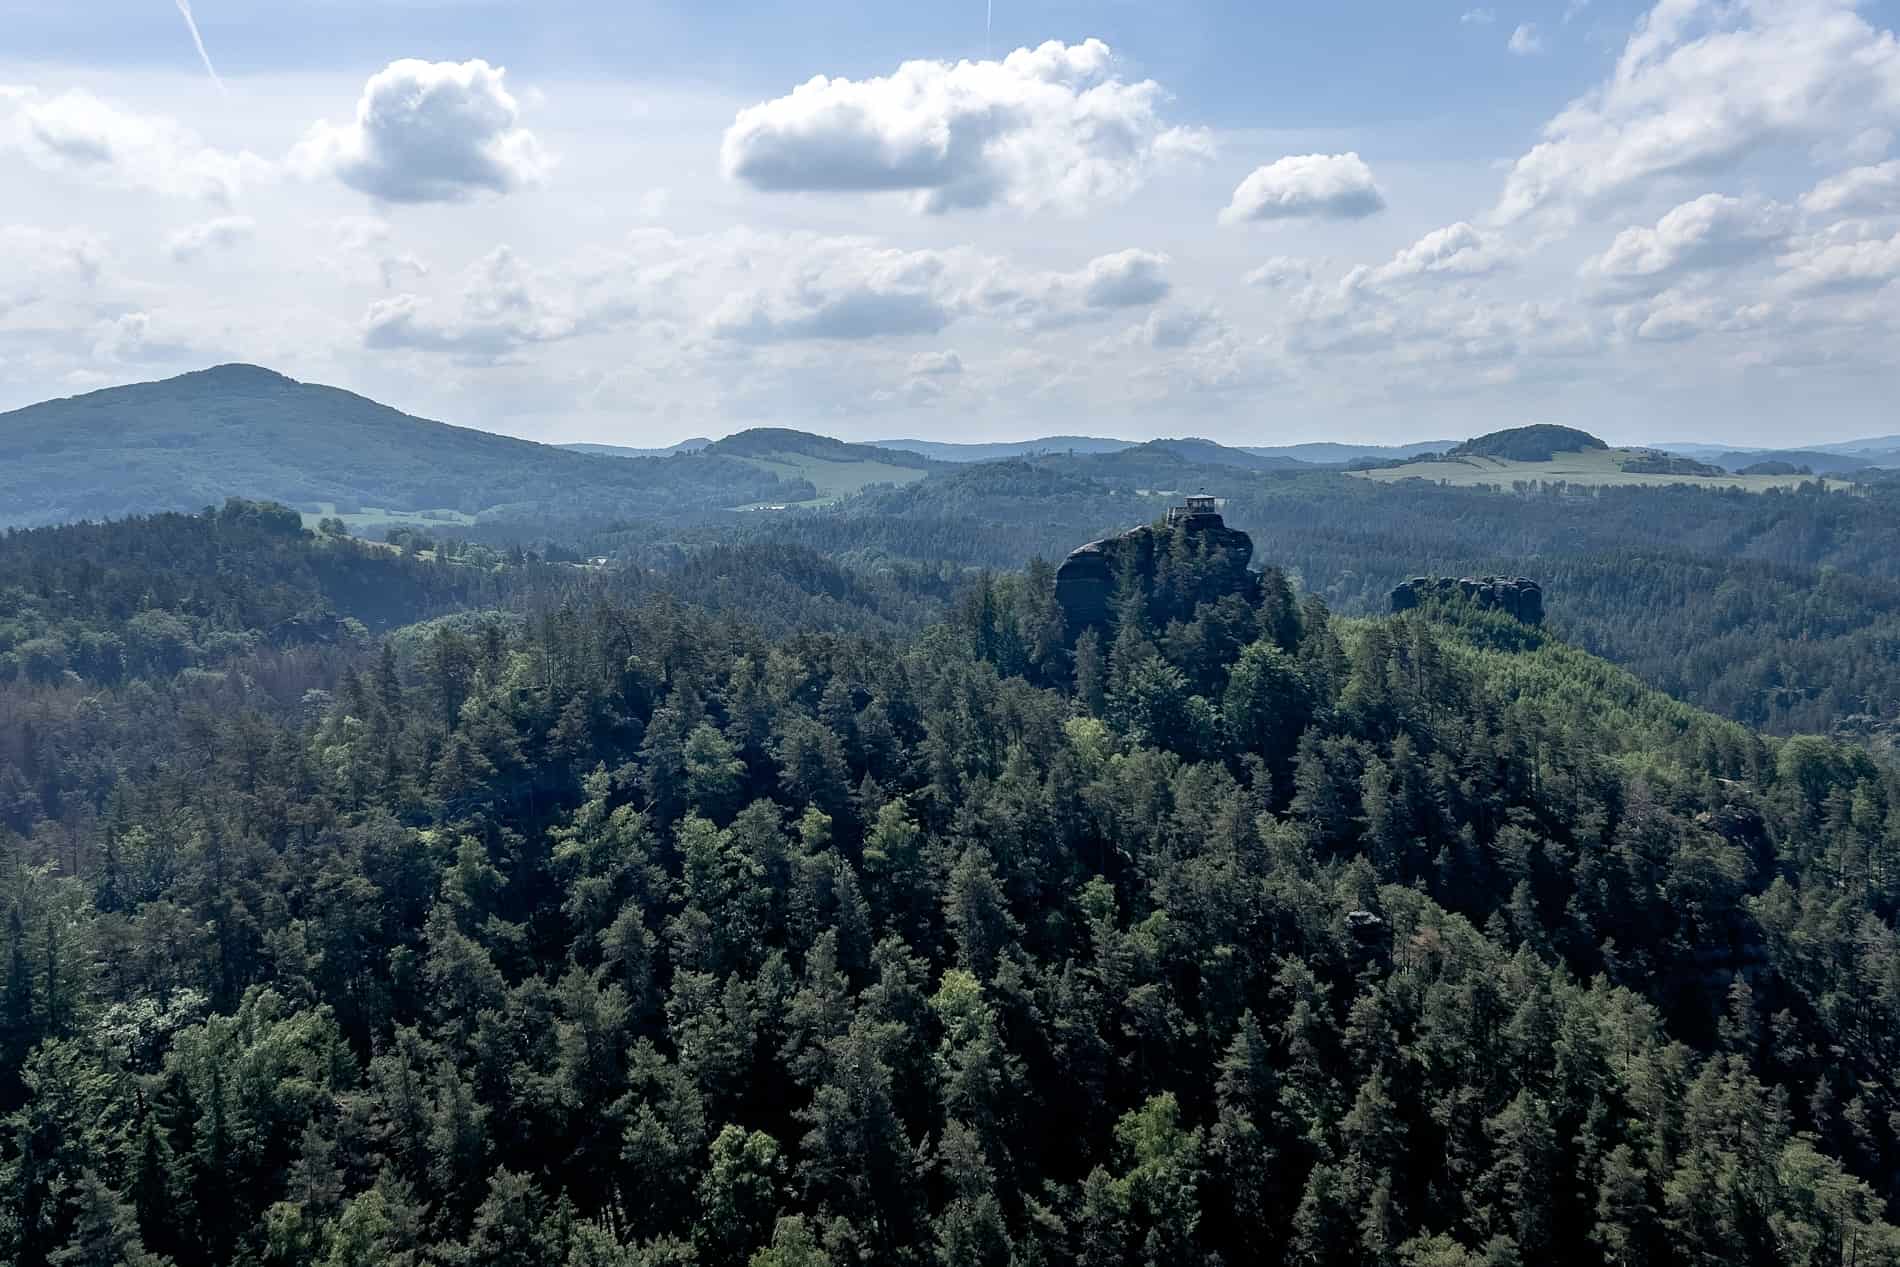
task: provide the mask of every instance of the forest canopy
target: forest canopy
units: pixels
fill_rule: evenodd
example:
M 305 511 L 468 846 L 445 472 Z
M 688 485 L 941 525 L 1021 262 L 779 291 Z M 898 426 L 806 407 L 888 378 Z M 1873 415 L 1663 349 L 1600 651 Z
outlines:
M 157 556 L 143 523 L 7 537 L 0 564 L 18 608 L 124 640 L 155 610 L 257 638 L 242 652 L 183 665 L 134 655 L 113 681 L 20 674 L 0 685 L 0 1257 L 31 1267 L 56 1263 L 984 1264 L 1898 1262 L 1894 1063 L 1900 1038 L 1900 778 L 1859 748 L 1811 736 L 1774 740 L 1670 698 L 1552 634 L 1476 609 L 1345 619 L 1269 564 L 1250 598 L 1202 591 L 1193 562 L 1121 585 L 1111 628 L 1065 641 L 1047 563 L 971 580 L 932 623 L 890 622 L 899 590 L 852 591 L 814 565 L 738 607 L 719 597 L 743 557 L 636 592 L 543 580 L 559 570 L 502 562 L 454 612 L 415 626 L 462 567 L 295 534 L 265 507 L 159 521 L 170 542 Z M 280 586 L 323 608 L 334 568 L 375 567 L 387 622 L 333 643 L 271 637 L 278 608 L 239 597 Z M 213 557 L 232 580 L 153 607 L 133 596 Z M 826 628 L 815 612 L 885 611 Z M 64 544 L 90 563 L 52 571 Z

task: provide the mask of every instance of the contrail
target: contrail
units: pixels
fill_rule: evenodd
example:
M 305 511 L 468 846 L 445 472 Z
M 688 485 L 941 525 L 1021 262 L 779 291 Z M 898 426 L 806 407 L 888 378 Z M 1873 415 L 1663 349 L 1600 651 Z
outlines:
M 205 69 L 221 94 L 227 93 L 225 87 L 210 59 L 192 12 L 189 0 L 176 0 L 177 7 L 184 19 Z
M 991 55 L 991 34 L 993 23 L 993 14 L 994 0 L 987 0 L 986 7 L 986 34 L 985 51 L 986 61 Z

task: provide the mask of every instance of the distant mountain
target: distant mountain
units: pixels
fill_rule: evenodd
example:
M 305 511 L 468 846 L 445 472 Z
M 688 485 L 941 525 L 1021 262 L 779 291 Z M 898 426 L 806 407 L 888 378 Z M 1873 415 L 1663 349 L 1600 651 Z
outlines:
M 929 470 L 937 463 L 921 454 L 890 450 L 874 444 L 851 443 L 820 435 L 783 428 L 752 428 L 715 441 L 706 448 L 708 453 L 741 458 L 765 458 L 796 455 L 837 462 L 879 462 L 912 469 Z
M 874 441 L 878 447 L 905 450 L 949 462 L 978 462 L 1039 455 L 1115 453 L 1135 448 L 1145 442 L 1099 437 L 1061 435 L 1014 442 L 972 443 L 939 442 L 911 439 Z M 1332 442 L 1317 442 L 1280 446 L 1221 446 L 1243 453 L 1270 458 L 1283 458 L 1307 464 L 1341 464 L 1369 458 L 1405 460 L 1425 453 L 1439 453 L 1451 449 L 1459 442 L 1447 439 L 1396 445 L 1356 444 Z
M 1798 468 L 1805 466 L 1818 475 L 1846 475 L 1870 468 L 1900 467 L 1900 437 L 1888 437 L 1793 449 L 1755 448 L 1694 443 L 1674 443 L 1654 446 L 1660 450 L 1713 463 L 1739 473 L 1743 467 L 1769 463 L 1784 463 Z
M 1757 452 L 1732 445 L 1714 444 L 1699 442 L 1664 442 L 1647 446 L 1663 452 L 1672 453 L 1704 460 L 1713 460 L 1725 454 L 1740 452 Z
M 1764 465 L 1785 466 L 1794 469 L 1783 473 L 1793 473 L 1803 468 L 1817 475 L 1849 474 L 1876 465 L 1866 459 L 1818 450 L 1731 450 L 1704 459 L 1724 468 L 1739 473 L 1745 469 Z
M 1860 439 L 1834 444 L 1811 446 L 1815 451 L 1885 460 L 1877 463 L 1883 465 L 1900 465 L 1900 435 Z
M 1283 457 L 1310 464 L 1340 464 L 1370 459 L 1405 460 L 1426 454 L 1443 453 L 1457 446 L 1458 442 L 1453 440 L 1434 440 L 1400 445 L 1351 444 L 1332 442 L 1319 442 L 1280 446 L 1242 446 L 1244 452 L 1267 457 Z
M 610 459 L 418 418 L 346 391 L 297 381 L 255 365 L 226 365 L 162 381 L 107 389 L 0 414 L 0 525 L 32 525 L 219 504 L 229 495 L 274 499 L 307 511 L 438 510 L 493 517 L 613 515 L 629 511 L 680 513 L 810 495 L 810 486 L 733 458 L 702 454 L 676 459 Z
M 1170 453 L 1186 461 L 1207 465 L 1228 466 L 1252 470 L 1277 470 L 1296 469 L 1311 464 L 1282 454 L 1226 446 L 1210 440 L 1192 437 L 1179 439 L 1158 439 L 1124 452 L 1132 454 L 1144 450 L 1160 451 Z
M 619 458 L 665 457 L 680 453 L 694 453 L 706 448 L 714 442 L 706 437 L 694 437 L 664 448 L 639 448 L 593 443 L 571 443 L 555 446 L 566 450 L 600 456 Z
M 1107 453 L 1135 447 L 1139 441 L 1097 437 L 1058 435 L 1022 441 L 983 443 L 938 442 L 916 439 L 881 440 L 872 442 L 876 447 L 908 452 L 947 462 L 983 462 L 1046 454 L 1078 453 L 1083 454 Z
M 1468 440 L 1448 451 L 1448 457 L 1489 457 L 1507 461 L 1533 462 L 1550 460 L 1555 454 L 1608 449 L 1606 442 L 1586 432 L 1573 428 L 1548 423 L 1501 430 Z
M 866 444 L 847 443 L 833 438 L 782 428 L 755 428 L 718 440 L 703 450 L 705 456 L 740 461 L 790 482 L 808 484 L 813 491 L 808 497 L 772 500 L 755 509 L 781 509 L 794 505 L 826 504 L 877 485 L 901 485 L 921 480 L 932 471 L 949 467 L 921 454 Z

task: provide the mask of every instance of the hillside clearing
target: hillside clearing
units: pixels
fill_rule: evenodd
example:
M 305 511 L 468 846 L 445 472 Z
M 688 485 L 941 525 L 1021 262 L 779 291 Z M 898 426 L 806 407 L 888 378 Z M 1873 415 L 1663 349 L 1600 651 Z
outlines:
M 1806 482 L 1816 482 L 1816 477 L 1795 475 L 1713 476 L 1623 471 L 1621 463 L 1640 459 L 1640 451 L 1626 448 L 1555 453 L 1549 461 L 1513 461 L 1483 456 L 1470 456 L 1355 472 L 1351 475 L 1384 483 L 1418 479 L 1455 487 L 1511 486 L 1518 481 L 1573 484 L 1592 487 L 1687 486 L 1762 492 L 1772 488 L 1792 489 Z
M 767 456 L 744 456 L 737 459 L 785 480 L 807 479 L 817 491 L 817 497 L 807 501 L 786 504 L 792 507 L 811 507 L 829 505 L 873 485 L 886 484 L 901 486 L 925 478 L 925 470 L 870 460 L 836 461 L 810 455 L 793 453 L 777 453 Z

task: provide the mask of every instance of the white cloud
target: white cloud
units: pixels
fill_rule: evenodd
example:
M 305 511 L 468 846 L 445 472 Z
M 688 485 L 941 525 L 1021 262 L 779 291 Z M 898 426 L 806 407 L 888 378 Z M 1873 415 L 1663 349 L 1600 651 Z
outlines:
M 1280 289 L 1296 283 L 1302 283 L 1310 279 L 1315 268 L 1311 260 L 1286 256 L 1274 256 L 1246 274 L 1245 280 L 1248 285 L 1268 289 Z
M 1685 301 L 1675 300 L 1655 307 L 1636 327 L 1635 334 L 1639 339 L 1655 342 L 1681 342 L 1698 336 L 1714 323 L 1714 305 L 1708 301 Z
M 1835 293 L 1878 288 L 1900 276 L 1900 234 L 1893 237 L 1848 241 L 1821 241 L 1806 245 L 1784 256 L 1781 261 L 1785 269 L 1782 280 L 1787 289 L 1801 293 Z
M 249 216 L 226 216 L 188 226 L 171 235 L 164 244 L 166 252 L 173 260 L 183 262 L 194 259 L 211 250 L 227 250 L 248 241 L 254 236 L 257 223 Z
M 112 364 L 151 364 L 176 362 L 192 354 L 194 349 L 188 339 L 145 311 L 133 311 L 97 323 L 91 331 L 91 356 L 94 361 Z
M 1823 180 L 1801 198 L 1801 209 L 1813 215 L 1869 214 L 1882 215 L 1900 212 L 1900 160 L 1893 160 L 1876 165 L 1856 167 Z
M 909 358 L 903 383 L 895 388 L 880 388 L 871 393 L 874 403 L 920 407 L 938 404 L 958 388 L 958 382 L 964 372 L 962 360 L 954 350 L 918 352 Z
M 1629 40 L 1610 79 L 1572 102 L 1544 127 L 1544 139 L 1515 162 L 1495 213 L 1507 222 L 1547 208 L 1594 208 L 1627 196 L 1654 178 L 1727 166 L 1766 142 L 1804 142 L 1900 117 L 1900 47 L 1889 32 L 1875 30 L 1844 0 L 1660 0 Z
M 1487 8 L 1475 8 L 1465 11 L 1460 18 L 1460 24 L 1486 26 L 1491 25 L 1495 20 L 1496 16 L 1495 11 Z
M 429 266 L 413 252 L 401 250 L 393 245 L 393 231 L 388 222 L 374 216 L 346 216 L 335 221 L 332 226 L 338 256 L 335 262 L 353 277 L 364 277 L 388 290 L 393 290 L 399 283 L 418 281 L 430 274 Z
M 1534 24 L 1527 23 L 1516 26 L 1507 42 L 1507 50 L 1515 55 L 1526 56 L 1541 53 L 1544 49 L 1542 39 Z
M 1504 267 L 1510 257 L 1501 245 L 1468 223 L 1462 221 L 1430 232 L 1395 254 L 1391 261 L 1375 269 L 1359 269 L 1348 275 L 1348 283 L 1367 282 L 1378 285 L 1422 278 L 1435 279 L 1476 277 Z
M 1030 212 L 1048 207 L 1077 213 L 1125 196 L 1141 185 L 1157 165 L 1172 158 L 1211 152 L 1206 133 L 1164 125 L 1159 113 L 1165 94 L 1152 80 L 1129 83 L 1116 76 L 1110 47 L 1093 39 L 1072 46 L 1054 42 L 1015 51 L 1002 61 L 906 61 L 893 75 L 859 81 L 817 76 L 788 95 L 743 109 L 723 136 L 722 161 L 727 176 L 765 192 L 907 192 L 919 210 L 932 213 L 1002 204 Z
M 1012 319 L 1019 328 L 1037 330 L 1053 329 L 1101 320 L 1116 310 L 1155 304 L 1171 293 L 1172 286 L 1165 274 L 1168 256 L 1138 249 L 1129 249 L 1093 258 L 1083 268 L 1070 272 L 1046 272 L 1024 275 L 999 263 L 992 263 L 990 274 L 973 299 L 977 306 Z
M 1164 298 L 1172 288 L 1165 274 L 1168 256 L 1135 249 L 1130 249 L 1092 259 L 1085 270 L 1082 297 L 1085 305 L 1092 308 L 1119 308 L 1152 304 Z
M 963 373 L 963 363 L 957 352 L 950 350 L 918 353 L 912 356 L 908 365 L 908 372 L 911 376 L 940 377 L 959 375 Z
M 1758 199 L 1709 194 L 1673 208 L 1652 227 L 1631 227 L 1620 232 L 1606 250 L 1583 265 L 1583 275 L 1617 289 L 1644 288 L 1659 289 L 1673 278 L 1687 271 L 1730 267 L 1768 253 L 1788 235 L 1791 217 L 1785 207 Z
M 0 315 L 44 300 L 70 294 L 74 287 L 91 288 L 98 282 L 104 266 L 106 250 L 102 242 L 89 233 L 76 230 L 50 230 L 25 225 L 0 225 Z
M 1138 341 L 1154 349 L 1172 349 L 1190 346 L 1214 335 L 1225 327 L 1217 309 L 1205 306 L 1176 306 L 1153 311 L 1135 330 Z
M 366 82 L 352 122 L 340 125 L 319 121 L 296 150 L 292 161 L 307 174 L 330 174 L 360 192 L 388 203 L 460 202 L 485 194 L 502 195 L 542 181 L 553 164 L 532 132 L 519 126 L 520 109 L 505 83 L 505 70 L 478 59 L 459 63 L 405 59 L 394 62 Z
M 1356 152 L 1333 155 L 1316 154 L 1288 156 L 1256 169 L 1239 184 L 1221 218 L 1223 223 L 1301 218 L 1348 219 L 1365 217 L 1383 209 L 1386 203 L 1369 167 Z
M 1797 325 L 1789 313 L 1768 302 L 1739 303 L 1720 294 L 1696 294 L 1673 288 L 1655 296 L 1646 306 L 1638 305 L 1622 310 L 1616 318 L 1620 331 L 1640 342 L 1681 343 L 1710 333 L 1745 334 L 1771 325 L 1785 335 Z
M 252 155 L 220 152 L 170 118 L 128 111 L 79 90 L 43 100 L 28 92 L 14 100 L 12 116 L 0 120 L 0 149 L 15 149 L 40 169 L 107 187 L 129 189 L 227 204 L 237 200 L 247 176 L 266 176 L 270 166 Z
M 961 305 L 958 274 L 968 271 L 962 260 L 949 252 L 888 249 L 860 239 L 819 239 L 795 245 L 779 265 L 780 276 L 772 283 L 730 295 L 711 316 L 710 329 L 717 338 L 745 343 L 768 343 L 792 340 L 851 340 L 936 334 L 956 319 Z
M 494 364 L 505 360 L 526 346 L 557 341 L 600 328 L 608 314 L 583 311 L 574 302 L 528 270 L 507 246 L 489 252 L 465 273 L 459 306 L 453 316 L 441 316 L 436 305 L 411 293 L 403 293 L 372 303 L 362 325 L 363 346 L 377 350 L 416 350 L 447 353 L 468 364 Z

